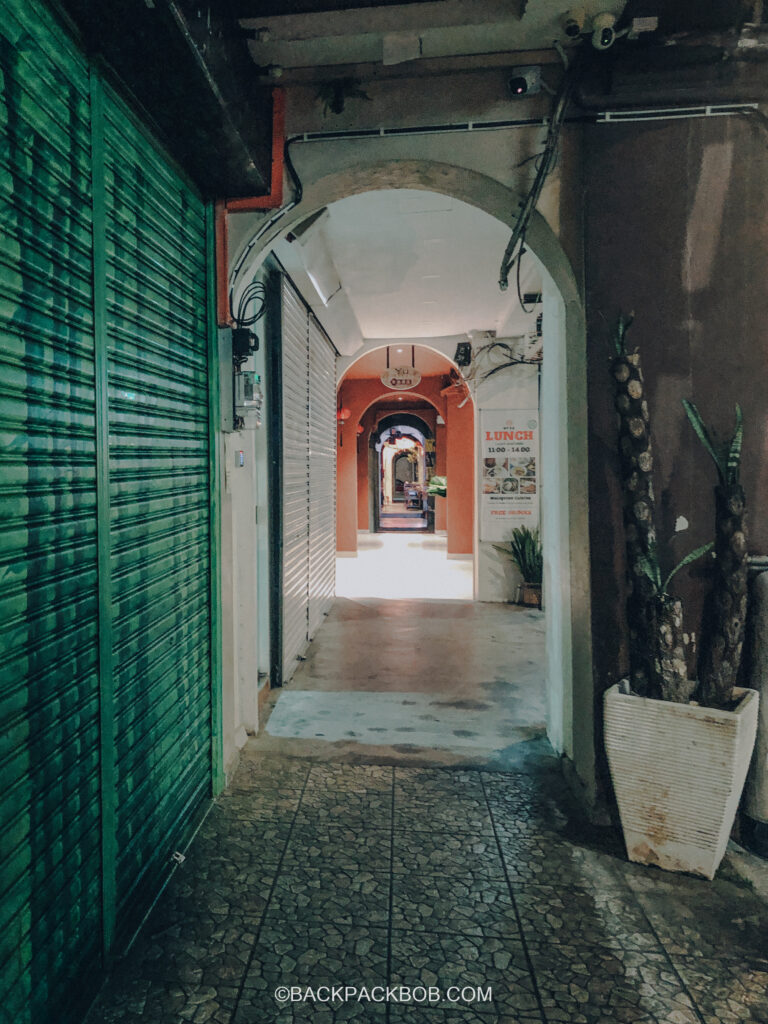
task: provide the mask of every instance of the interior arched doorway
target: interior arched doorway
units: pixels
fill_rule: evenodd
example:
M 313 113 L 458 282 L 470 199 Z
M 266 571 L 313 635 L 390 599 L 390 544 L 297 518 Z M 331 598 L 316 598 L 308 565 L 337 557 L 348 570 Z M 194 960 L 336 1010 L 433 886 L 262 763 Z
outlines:
M 541 384 L 543 417 L 541 447 L 548 498 L 542 510 L 542 529 L 545 539 L 544 583 L 549 603 L 547 658 L 548 734 L 553 747 L 571 761 L 591 803 L 595 792 L 595 701 L 592 665 L 590 568 L 586 468 L 588 464 L 586 360 L 586 330 L 582 303 L 573 269 L 557 237 L 541 214 L 535 211 L 527 228 L 526 245 L 539 259 L 544 271 L 543 300 L 548 339 Z M 302 200 L 279 220 L 242 221 L 238 234 L 229 234 L 234 251 L 232 282 L 235 298 L 268 254 L 273 242 L 323 207 L 351 195 L 383 189 L 419 189 L 438 192 L 472 205 L 512 227 L 520 196 L 500 182 L 472 169 L 427 160 L 363 161 L 358 152 L 346 167 L 316 164 L 315 175 L 305 176 Z
M 389 530 L 434 530 L 434 516 L 429 516 L 429 499 L 427 493 L 430 478 L 434 473 L 435 458 L 434 431 L 425 419 L 416 415 L 406 414 L 374 415 L 368 445 L 369 478 L 365 505 L 369 514 L 369 526 L 375 534 Z
M 428 477 L 434 474 L 445 476 L 449 468 L 456 486 L 450 489 L 448 497 L 435 500 L 435 528 L 445 534 L 447 558 L 472 562 L 476 552 L 475 505 L 473 489 L 474 465 L 475 403 L 454 361 L 441 351 L 438 343 L 432 346 L 420 342 L 414 346 L 415 360 L 424 372 L 418 385 L 408 390 L 394 391 L 383 385 L 379 371 L 384 369 L 386 345 L 370 341 L 362 347 L 359 355 L 351 356 L 340 370 L 337 384 L 339 405 L 344 407 L 349 418 L 343 443 L 339 446 L 337 464 L 337 551 L 347 557 L 357 554 L 358 531 L 379 532 L 378 510 L 371 506 L 371 479 L 376 461 L 370 448 L 375 423 L 372 418 L 378 408 L 388 412 L 393 423 L 399 415 L 421 409 L 421 416 L 426 419 L 432 448 Z M 357 446 L 353 449 L 346 439 L 356 431 Z M 424 502 L 426 488 L 419 488 L 419 499 Z

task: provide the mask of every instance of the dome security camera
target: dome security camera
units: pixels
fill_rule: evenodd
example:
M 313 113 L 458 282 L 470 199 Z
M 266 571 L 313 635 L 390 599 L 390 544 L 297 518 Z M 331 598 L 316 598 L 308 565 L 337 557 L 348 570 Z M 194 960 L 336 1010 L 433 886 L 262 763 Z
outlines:
M 592 27 L 593 27 L 592 42 L 593 47 L 597 50 L 602 51 L 609 49 L 614 44 L 616 37 L 616 29 L 615 31 L 616 18 L 613 14 L 606 12 L 597 15 L 593 18 Z
M 584 8 L 576 8 L 566 11 L 562 18 L 563 31 L 568 38 L 575 41 L 583 31 L 586 18 L 586 13 Z
M 507 84 L 509 93 L 514 98 L 521 98 L 539 93 L 541 89 L 541 69 L 539 65 L 533 66 L 521 66 L 512 68 Z

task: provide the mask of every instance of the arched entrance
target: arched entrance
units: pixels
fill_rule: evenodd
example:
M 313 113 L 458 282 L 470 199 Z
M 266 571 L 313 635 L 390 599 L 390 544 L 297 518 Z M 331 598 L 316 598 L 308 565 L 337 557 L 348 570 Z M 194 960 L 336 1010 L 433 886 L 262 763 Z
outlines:
M 559 240 L 538 211 L 531 219 L 526 240 L 528 248 L 535 253 L 544 270 L 543 300 L 549 348 L 542 375 L 542 455 L 548 499 L 542 511 L 542 531 L 545 539 L 544 584 L 549 597 L 549 625 L 547 635 L 548 734 L 553 747 L 571 760 L 591 802 L 595 787 L 594 694 L 592 670 L 590 566 L 586 474 L 587 465 L 586 336 L 583 309 L 574 273 Z M 258 221 L 240 222 L 239 237 L 229 234 L 235 249 L 232 284 L 236 295 L 264 259 L 275 239 L 334 201 L 359 193 L 384 189 L 421 189 L 441 193 L 470 204 L 512 227 L 519 197 L 513 190 L 477 171 L 444 163 L 416 160 L 363 162 L 359 154 L 346 156 L 347 166 L 316 160 L 311 175 L 305 175 L 302 201 L 283 218 L 260 232 Z
M 451 475 L 456 483 L 447 496 L 433 502 L 436 529 L 446 535 L 446 553 L 449 558 L 472 559 L 475 549 L 473 482 L 474 466 L 474 401 L 462 382 L 455 363 L 437 348 L 421 343 L 414 346 L 415 361 L 425 372 L 416 388 L 395 392 L 382 383 L 380 371 L 384 369 L 387 345 L 368 343 L 358 357 L 352 356 L 339 374 L 338 387 L 339 403 L 350 413 L 345 437 L 357 430 L 357 448 L 345 441 L 339 446 L 337 465 L 337 548 L 346 556 L 355 555 L 358 549 L 358 530 L 378 532 L 383 489 L 375 496 L 371 484 L 381 452 L 376 426 L 385 412 L 384 422 L 394 426 L 404 414 L 419 412 L 413 423 L 421 422 L 432 450 L 424 453 L 425 469 L 417 496 L 426 512 L 426 483 L 433 474 L 445 476 L 451 461 Z M 389 495 L 396 501 L 404 495 Z
M 391 414 L 380 418 L 376 416 L 368 444 L 369 455 L 368 505 L 373 513 L 372 522 L 373 532 L 410 530 L 434 530 L 434 515 L 430 516 L 427 488 L 434 471 L 434 432 L 425 420 L 415 415 Z

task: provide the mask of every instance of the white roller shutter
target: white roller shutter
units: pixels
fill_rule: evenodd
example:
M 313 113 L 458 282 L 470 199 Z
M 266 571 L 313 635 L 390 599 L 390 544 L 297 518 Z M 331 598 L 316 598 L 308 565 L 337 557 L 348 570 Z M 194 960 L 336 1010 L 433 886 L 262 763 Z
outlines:
M 289 281 L 283 277 L 282 298 L 282 598 L 282 680 L 288 682 L 307 646 L 308 636 L 309 520 L 309 446 L 308 321 L 306 308 Z
M 281 674 L 283 683 L 289 681 L 299 661 L 330 607 L 335 594 L 336 424 L 335 350 L 315 318 L 287 278 L 283 276 L 282 293 L 282 654 Z
M 309 638 L 313 637 L 332 604 L 335 592 L 336 518 L 336 377 L 335 352 L 314 317 L 309 315 L 309 478 L 310 484 L 309 507 Z

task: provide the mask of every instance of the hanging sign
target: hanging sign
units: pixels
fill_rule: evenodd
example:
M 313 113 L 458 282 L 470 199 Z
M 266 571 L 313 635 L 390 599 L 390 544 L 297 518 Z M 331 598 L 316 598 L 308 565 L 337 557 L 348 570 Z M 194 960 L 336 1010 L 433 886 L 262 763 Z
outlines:
M 421 380 L 421 375 L 419 371 L 412 367 L 397 367 L 393 368 L 388 368 L 381 376 L 382 383 L 387 387 L 394 390 L 407 390 L 417 386 Z
M 517 411 L 482 410 L 481 417 L 480 539 L 484 541 L 507 541 L 514 527 L 524 525 L 534 528 L 539 524 L 539 418 L 538 409 Z

